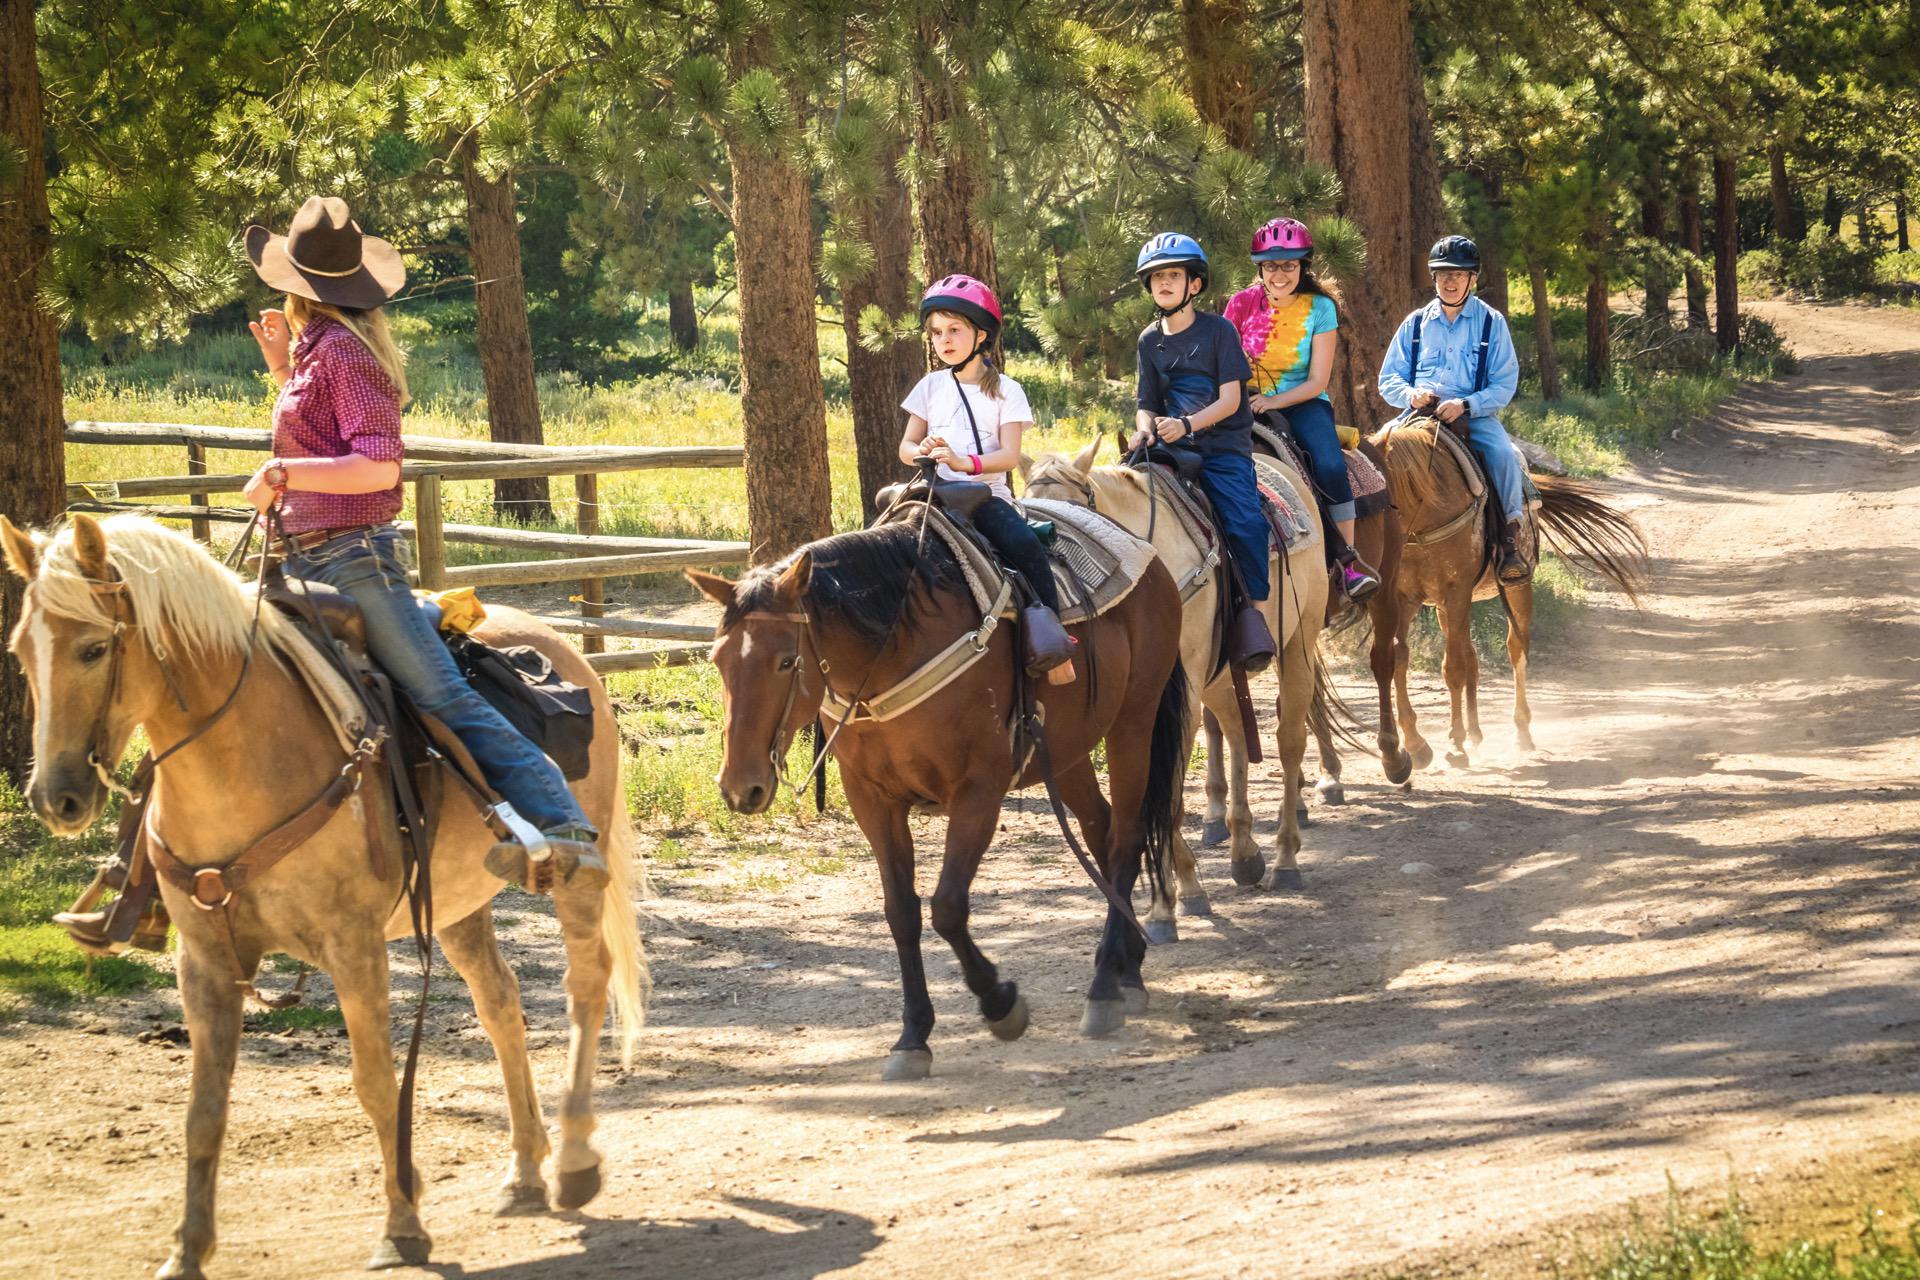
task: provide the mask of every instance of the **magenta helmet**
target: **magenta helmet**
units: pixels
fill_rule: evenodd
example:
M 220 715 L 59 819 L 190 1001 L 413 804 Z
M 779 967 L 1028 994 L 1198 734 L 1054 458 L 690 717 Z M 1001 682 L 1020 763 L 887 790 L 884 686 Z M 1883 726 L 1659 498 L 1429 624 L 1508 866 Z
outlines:
M 1004 322 L 1001 307 L 992 291 L 978 279 L 964 274 L 952 274 L 936 282 L 925 291 L 919 309 L 921 322 L 933 311 L 946 311 L 961 315 L 990 337 L 998 332 Z
M 1251 245 L 1251 259 L 1256 262 L 1303 259 L 1311 256 L 1313 247 L 1312 237 L 1306 226 L 1296 219 L 1281 217 L 1267 222 L 1254 233 Z

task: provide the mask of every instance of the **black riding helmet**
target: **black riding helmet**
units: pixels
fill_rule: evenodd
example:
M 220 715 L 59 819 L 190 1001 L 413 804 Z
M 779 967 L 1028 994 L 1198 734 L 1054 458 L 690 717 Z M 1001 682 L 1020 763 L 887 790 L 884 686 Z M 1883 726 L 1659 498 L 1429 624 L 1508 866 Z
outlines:
M 1461 269 L 1478 273 L 1481 268 L 1481 255 L 1474 241 L 1464 236 L 1448 235 L 1436 242 L 1430 250 L 1428 265 L 1430 270 L 1446 269 Z

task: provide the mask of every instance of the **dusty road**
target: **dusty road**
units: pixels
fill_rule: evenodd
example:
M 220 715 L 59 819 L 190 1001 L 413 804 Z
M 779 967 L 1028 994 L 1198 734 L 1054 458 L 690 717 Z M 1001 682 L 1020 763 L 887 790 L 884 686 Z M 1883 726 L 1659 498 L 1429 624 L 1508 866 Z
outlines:
M 1807 1183 L 1838 1169 L 1897 1177 L 1920 1138 L 1920 952 L 1913 861 L 1920 848 L 1920 407 L 1920 312 L 1762 305 L 1805 359 L 1800 375 L 1747 393 L 1611 489 L 1649 530 L 1657 585 L 1643 614 L 1604 594 L 1535 666 L 1536 756 L 1507 753 L 1507 686 L 1494 680 L 1473 768 L 1423 773 L 1411 795 L 1384 787 L 1373 762 L 1349 762 L 1349 805 L 1315 815 L 1302 896 L 1234 890 L 1218 857 L 1204 866 L 1219 912 L 1149 961 L 1155 1008 L 1107 1043 L 1074 1035 L 1098 909 L 1030 800 L 1013 812 L 976 896 L 976 935 L 1034 1002 L 1034 1030 L 1010 1047 L 986 1035 L 938 939 L 927 936 L 938 1013 L 932 1082 L 882 1087 L 876 1072 L 896 1029 L 896 975 L 872 876 L 847 826 L 820 823 L 777 848 L 683 841 L 654 901 L 655 1020 L 634 1070 L 601 1077 L 608 1190 L 585 1214 L 498 1222 L 486 1216 L 506 1148 L 497 1070 L 460 992 L 433 1006 L 419 1138 L 439 1274 L 495 1277 L 1022 1276 L 1320 1276 L 1392 1270 L 1533 1270 L 1565 1224 L 1679 1184 L 1709 1190 L 1729 1176 Z M 177 1008 L 165 994 L 0 1031 L 0 1218 L 12 1243 L 0 1271 L 23 1276 L 144 1275 L 164 1257 L 181 1190 L 185 1052 L 132 1037 Z M 328 1032 L 247 1037 L 224 1167 L 218 1276 L 354 1275 L 379 1223 L 375 1153 L 347 1081 L 345 1043 Z M 523 899 L 508 902 L 543 1084 L 556 1080 L 564 1041 L 551 922 Z M 1436 741 L 1445 700 L 1428 681 L 1419 701 Z

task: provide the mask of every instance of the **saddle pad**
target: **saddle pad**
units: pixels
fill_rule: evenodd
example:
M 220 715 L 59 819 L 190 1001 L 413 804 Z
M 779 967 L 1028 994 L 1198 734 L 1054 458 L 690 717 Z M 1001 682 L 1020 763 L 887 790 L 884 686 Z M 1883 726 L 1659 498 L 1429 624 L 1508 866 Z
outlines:
M 1304 548 L 1319 544 L 1319 532 L 1314 523 L 1306 514 L 1308 507 L 1305 499 L 1287 472 L 1271 460 L 1256 455 L 1254 462 L 1257 484 L 1275 504 L 1283 520 L 1275 526 L 1276 535 L 1280 537 L 1286 554 L 1290 555 Z
M 1356 501 L 1385 491 L 1387 486 L 1385 476 L 1365 454 L 1356 449 L 1343 450 L 1350 485 Z
M 278 624 L 267 628 L 269 645 L 299 676 L 312 692 L 344 750 L 351 755 L 367 735 L 366 712 L 359 696 L 298 628 L 283 619 L 276 619 Z

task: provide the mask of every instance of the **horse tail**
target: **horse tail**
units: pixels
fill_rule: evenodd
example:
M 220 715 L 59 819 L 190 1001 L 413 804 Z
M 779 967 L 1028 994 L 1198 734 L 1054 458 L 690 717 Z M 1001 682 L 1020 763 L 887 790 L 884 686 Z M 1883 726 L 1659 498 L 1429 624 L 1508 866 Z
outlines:
M 1184 664 L 1176 661 L 1161 695 L 1151 734 L 1148 777 L 1139 817 L 1143 837 L 1146 868 L 1155 897 L 1167 896 L 1168 864 L 1175 834 L 1187 765 L 1189 690 Z
M 1555 549 L 1592 569 L 1625 593 L 1636 606 L 1640 606 L 1639 589 L 1645 585 L 1649 551 L 1638 525 L 1628 516 L 1607 506 L 1592 488 L 1577 481 L 1551 476 L 1533 477 L 1541 494 L 1540 525 Z
M 1309 724 L 1317 740 L 1325 740 L 1363 752 L 1371 750 L 1371 745 L 1362 738 L 1365 724 L 1335 686 L 1324 663 L 1315 662 L 1314 693 L 1308 709 Z
M 623 1065 L 630 1067 L 644 1021 L 651 982 L 634 903 L 635 894 L 648 892 L 644 869 L 639 860 L 637 841 L 626 806 L 624 786 L 616 782 L 613 822 L 601 841 L 610 877 L 604 892 L 600 934 L 610 958 L 609 996 Z

